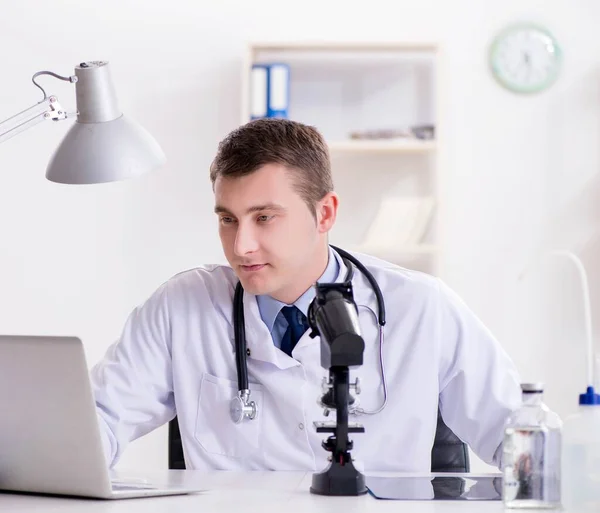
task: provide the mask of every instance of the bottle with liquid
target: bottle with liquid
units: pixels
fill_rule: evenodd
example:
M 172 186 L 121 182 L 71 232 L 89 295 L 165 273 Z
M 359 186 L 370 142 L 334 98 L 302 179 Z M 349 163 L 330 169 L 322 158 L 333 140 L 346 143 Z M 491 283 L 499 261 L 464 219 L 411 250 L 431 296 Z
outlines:
M 600 395 L 594 392 L 594 388 L 590 386 L 585 393 L 579 396 L 579 412 L 566 418 L 563 426 L 562 481 L 562 502 L 566 511 L 600 512 Z
M 522 394 L 522 406 L 507 419 L 504 432 L 502 468 L 503 474 L 503 500 L 505 507 L 515 509 L 556 508 L 560 506 L 561 452 L 561 435 L 562 423 L 559 417 L 543 403 L 543 384 L 539 383 L 521 384 Z

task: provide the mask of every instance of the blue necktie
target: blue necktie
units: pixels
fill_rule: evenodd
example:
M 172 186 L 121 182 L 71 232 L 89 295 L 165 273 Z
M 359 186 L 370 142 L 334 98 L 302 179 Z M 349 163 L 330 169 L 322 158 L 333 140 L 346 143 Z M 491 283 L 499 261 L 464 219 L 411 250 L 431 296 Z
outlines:
M 290 356 L 296 344 L 309 327 L 306 316 L 295 306 L 286 306 L 282 308 L 281 312 L 288 323 L 288 327 L 281 341 L 281 350 Z

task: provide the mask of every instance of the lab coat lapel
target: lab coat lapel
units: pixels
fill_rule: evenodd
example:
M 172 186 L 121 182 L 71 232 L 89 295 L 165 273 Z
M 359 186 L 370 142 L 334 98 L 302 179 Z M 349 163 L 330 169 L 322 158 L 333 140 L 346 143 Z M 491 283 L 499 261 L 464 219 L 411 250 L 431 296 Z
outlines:
M 275 346 L 270 332 L 261 317 L 256 296 L 244 291 L 244 307 L 245 327 L 247 343 L 247 349 L 249 349 L 249 358 L 266 362 L 271 363 L 281 369 L 285 369 L 299 365 L 299 362 L 289 357 L 285 353 Z

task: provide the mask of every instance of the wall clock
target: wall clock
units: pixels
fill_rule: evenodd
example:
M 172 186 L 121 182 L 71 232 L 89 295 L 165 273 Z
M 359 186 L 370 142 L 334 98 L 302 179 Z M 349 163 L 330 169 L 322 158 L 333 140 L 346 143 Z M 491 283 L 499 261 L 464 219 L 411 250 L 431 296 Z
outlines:
M 539 26 L 528 24 L 519 24 L 510 26 L 499 33 L 493 41 L 490 50 L 489 57 L 492 74 L 499 83 L 509 90 L 518 93 L 535 93 L 546 89 L 555 82 L 559 74 L 561 63 L 561 51 L 557 42 L 550 32 Z

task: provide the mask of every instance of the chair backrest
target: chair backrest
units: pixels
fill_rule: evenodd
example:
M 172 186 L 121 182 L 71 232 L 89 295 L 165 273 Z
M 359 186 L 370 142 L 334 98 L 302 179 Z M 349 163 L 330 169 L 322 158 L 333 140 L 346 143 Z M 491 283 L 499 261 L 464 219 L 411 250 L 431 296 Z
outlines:
M 463 441 L 459 439 L 456 435 L 444 422 L 438 408 L 437 427 L 431 454 L 431 472 L 470 472 L 470 461 L 468 447 Z
M 470 463 L 467 445 L 458 438 L 445 424 L 438 409 L 438 414 L 437 427 L 433 446 L 431 454 L 431 472 L 470 472 Z M 185 462 L 177 416 L 169 423 L 168 438 L 168 457 L 169 469 L 186 469 Z
M 169 422 L 168 431 L 168 461 L 169 469 L 186 469 L 183 451 L 181 436 L 177 417 Z

